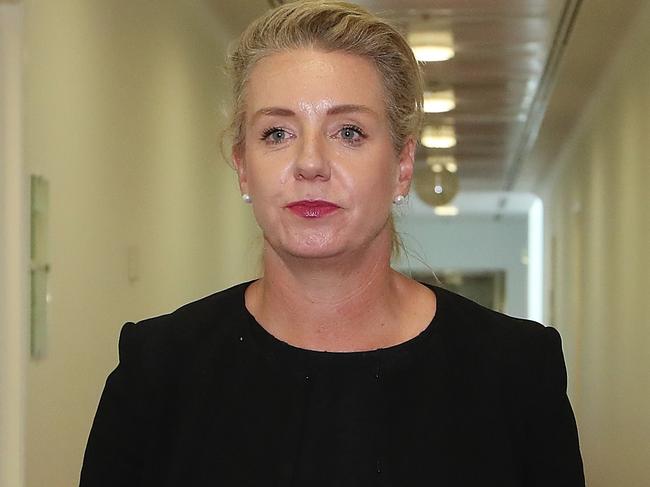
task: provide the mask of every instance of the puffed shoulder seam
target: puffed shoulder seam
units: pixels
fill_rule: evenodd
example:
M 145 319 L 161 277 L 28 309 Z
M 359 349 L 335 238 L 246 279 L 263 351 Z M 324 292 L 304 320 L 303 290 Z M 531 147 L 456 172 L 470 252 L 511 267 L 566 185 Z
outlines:
M 143 336 L 141 327 L 132 322 L 126 322 L 122 327 L 119 336 L 118 345 L 119 363 L 127 368 L 132 368 L 141 357 L 142 351 Z
M 157 357 L 158 354 L 149 352 L 152 347 L 153 337 L 150 329 L 140 323 L 126 322 L 121 329 L 118 344 L 119 363 L 118 367 L 123 371 L 128 381 L 132 386 L 140 388 L 140 396 L 147 391 L 156 381 L 156 375 L 160 373 L 159 368 L 161 357 Z
M 562 347 L 561 337 L 558 331 L 552 327 L 544 327 L 540 329 L 536 350 L 534 353 L 534 359 L 531 365 L 534 368 L 532 376 L 535 377 L 537 383 L 535 389 L 537 393 L 537 398 L 556 398 L 563 397 L 567 391 L 567 376 L 566 369 Z M 540 405 L 544 402 L 540 400 Z

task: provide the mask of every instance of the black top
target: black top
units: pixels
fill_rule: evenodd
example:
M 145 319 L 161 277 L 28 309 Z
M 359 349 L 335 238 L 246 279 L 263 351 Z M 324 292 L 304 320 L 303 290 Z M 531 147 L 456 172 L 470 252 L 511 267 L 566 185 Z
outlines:
M 191 303 L 168 315 L 124 325 L 119 339 L 120 363 L 107 380 L 89 438 L 81 474 L 81 487 L 115 486 L 252 486 L 349 487 L 356 486 L 525 487 L 572 487 L 585 486 L 575 421 L 566 393 L 566 374 L 559 335 L 555 329 L 494 312 L 443 288 L 430 286 L 437 296 L 437 311 L 429 326 L 416 337 L 395 346 L 367 352 L 317 352 L 294 347 L 270 335 L 245 308 L 244 293 L 249 281 Z

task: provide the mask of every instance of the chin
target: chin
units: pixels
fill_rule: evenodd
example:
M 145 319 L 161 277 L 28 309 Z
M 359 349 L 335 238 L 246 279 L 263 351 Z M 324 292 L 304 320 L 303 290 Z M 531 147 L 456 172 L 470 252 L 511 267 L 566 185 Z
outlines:
M 340 250 L 326 249 L 322 249 L 306 248 L 295 248 L 284 249 L 284 252 L 292 257 L 296 258 L 307 259 L 324 259 L 333 258 L 344 253 Z
M 345 244 L 331 235 L 322 233 L 312 233 L 308 235 L 294 235 L 290 237 L 281 239 L 279 242 L 271 242 L 269 239 L 269 244 L 273 247 L 276 253 L 289 255 L 296 258 L 311 258 L 315 259 L 335 257 L 345 252 L 346 248 Z

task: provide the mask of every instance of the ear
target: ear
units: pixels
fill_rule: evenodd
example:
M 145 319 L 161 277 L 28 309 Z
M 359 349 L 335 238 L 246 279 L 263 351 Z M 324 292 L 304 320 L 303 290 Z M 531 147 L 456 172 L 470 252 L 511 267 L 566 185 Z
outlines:
M 397 187 L 397 193 L 394 195 L 400 194 L 404 196 L 408 194 L 413 176 L 415 159 L 416 141 L 413 136 L 409 136 L 406 141 L 399 155 L 399 171 Z
M 236 171 L 238 176 L 240 190 L 241 194 L 248 193 L 248 186 L 246 169 L 245 160 L 243 156 L 243 151 L 239 148 L 234 147 L 232 151 L 232 158 L 234 165 Z

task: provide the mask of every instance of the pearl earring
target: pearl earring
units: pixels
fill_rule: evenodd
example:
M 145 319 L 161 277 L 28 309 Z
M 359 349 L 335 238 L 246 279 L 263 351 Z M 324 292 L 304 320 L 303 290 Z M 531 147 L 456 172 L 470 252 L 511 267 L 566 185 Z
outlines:
M 249 204 L 252 202 L 252 198 L 249 194 L 245 193 L 241 195 L 242 199 L 245 203 Z
M 400 205 L 405 201 L 405 197 L 403 195 L 399 194 L 394 198 L 393 203 L 396 205 Z

